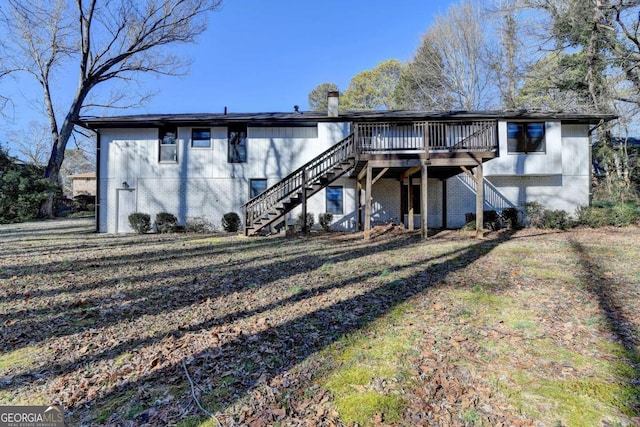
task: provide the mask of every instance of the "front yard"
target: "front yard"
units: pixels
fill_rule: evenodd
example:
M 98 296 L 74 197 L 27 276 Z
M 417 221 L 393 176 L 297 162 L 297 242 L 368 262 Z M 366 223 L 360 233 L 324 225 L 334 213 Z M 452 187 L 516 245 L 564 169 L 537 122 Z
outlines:
M 88 220 L 63 220 L 0 226 L 0 404 L 62 404 L 68 425 L 150 426 L 281 425 L 439 425 L 624 426 L 637 424 L 640 411 L 640 228 L 576 229 L 564 232 L 530 230 L 493 232 L 481 241 L 462 231 L 444 231 L 424 242 L 416 235 L 390 231 L 365 242 L 360 234 L 323 234 L 310 237 L 247 238 L 222 234 L 98 235 Z M 207 417 L 197 403 L 216 417 Z

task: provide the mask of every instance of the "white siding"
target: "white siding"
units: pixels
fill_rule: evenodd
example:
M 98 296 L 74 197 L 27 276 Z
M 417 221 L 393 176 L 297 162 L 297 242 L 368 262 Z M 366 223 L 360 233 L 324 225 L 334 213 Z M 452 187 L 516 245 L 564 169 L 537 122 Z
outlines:
M 500 142 L 500 157 L 484 164 L 485 178 L 484 190 L 485 194 L 484 209 L 500 211 L 507 207 L 523 207 L 526 202 L 538 202 L 548 209 L 559 209 L 573 215 L 579 206 L 588 205 L 591 185 L 590 142 L 588 125 L 561 125 L 557 122 L 546 123 L 547 155 L 532 154 L 528 155 L 506 155 L 506 123 L 502 122 L 499 126 Z M 464 225 L 464 215 L 468 212 L 475 212 L 475 185 L 464 173 L 448 179 L 448 227 L 459 227 Z M 519 169 L 523 173 L 516 173 Z
M 227 127 L 211 127 L 211 148 L 191 148 L 191 127 L 179 127 L 177 141 L 178 163 L 159 163 L 158 129 L 105 129 L 101 132 L 100 223 L 100 232 L 116 232 L 117 214 L 117 193 L 123 189 L 125 181 L 132 190 L 135 210 L 148 213 L 152 216 L 163 211 L 174 213 L 182 224 L 189 217 L 203 216 L 218 226 L 223 213 L 233 211 L 240 214 L 242 205 L 249 199 L 249 179 L 266 179 L 269 187 L 349 134 L 349 126 L 345 123 L 320 123 L 316 128 L 294 127 L 248 127 L 247 163 L 227 163 Z M 538 201 L 548 208 L 565 210 L 572 214 L 577 207 L 588 203 L 590 187 L 590 151 L 588 125 L 562 125 L 558 122 L 546 123 L 546 154 L 508 154 L 506 143 L 506 122 L 499 122 L 499 157 L 485 164 L 485 209 L 499 210 L 511 206 L 521 207 L 525 202 Z M 435 179 L 429 179 L 429 227 L 442 227 L 443 185 L 447 185 L 447 227 L 463 226 L 466 213 L 475 211 L 475 183 L 462 173 L 447 180 L 445 184 Z M 372 223 L 400 222 L 401 184 L 395 179 L 382 178 L 373 187 Z M 344 211 L 343 215 L 334 215 L 333 229 L 354 230 L 357 222 L 356 181 L 344 176 L 331 185 L 344 186 Z M 309 200 L 308 211 L 314 214 L 317 224 L 318 214 L 326 212 L 326 195 L 324 189 Z M 295 220 L 299 208 L 288 216 Z
M 177 140 L 178 158 L 177 163 L 159 163 L 158 129 L 106 129 L 101 132 L 101 168 L 102 174 L 100 182 L 100 232 L 116 232 L 117 211 L 116 192 L 126 181 L 135 194 L 135 210 L 147 213 L 153 217 L 160 212 L 165 211 L 175 214 L 182 224 L 188 217 L 203 216 L 218 225 L 223 214 L 232 211 L 241 214 L 241 207 L 249 199 L 249 180 L 253 178 L 267 179 L 269 185 L 273 185 L 288 174 L 342 139 L 349 133 L 348 125 L 343 123 L 318 124 L 317 129 L 295 127 L 291 128 L 248 128 L 247 163 L 227 163 L 227 127 L 211 127 L 212 144 L 207 148 L 191 148 L 191 127 L 179 127 Z M 313 200 L 321 199 L 323 207 L 317 213 L 324 212 L 324 191 Z
M 562 174 L 562 160 L 563 156 L 562 145 L 561 125 L 560 122 L 547 122 L 545 128 L 545 133 L 546 153 L 512 154 L 508 153 L 507 146 L 507 122 L 501 121 L 498 125 L 499 147 L 499 157 L 489 161 L 484 165 L 484 172 L 485 176 L 498 175 L 547 175 Z

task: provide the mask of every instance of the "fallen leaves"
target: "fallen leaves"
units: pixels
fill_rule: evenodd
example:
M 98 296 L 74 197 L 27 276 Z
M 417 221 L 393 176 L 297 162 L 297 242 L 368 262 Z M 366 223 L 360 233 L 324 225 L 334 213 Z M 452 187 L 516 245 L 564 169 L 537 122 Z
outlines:
M 367 242 L 359 235 L 330 234 L 318 237 L 241 239 L 227 235 L 208 239 L 186 235 L 111 236 L 86 233 L 87 225 L 59 240 L 0 227 L 0 345 L 5 355 L 29 348 L 30 364 L 0 363 L 0 398 L 6 403 L 23 402 L 35 396 L 64 405 L 70 425 L 168 425 L 198 415 L 181 368 L 183 360 L 188 366 L 203 404 L 226 425 L 345 425 L 335 407 L 335 397 L 320 385 L 318 378 L 336 367 L 336 361 L 322 359 L 323 350 L 391 313 L 404 324 L 416 348 L 400 355 L 409 364 L 410 376 L 396 382 L 375 376 L 366 383 L 353 385 L 355 392 L 401 393 L 406 405 L 398 425 L 518 425 L 549 424 L 566 415 L 541 394 L 527 403 L 522 396 L 531 395 L 546 381 L 606 376 L 620 382 L 633 380 L 615 372 L 638 373 L 625 362 L 625 349 L 637 346 L 640 317 L 640 274 L 637 229 L 548 233 L 522 229 L 514 240 L 497 232 L 481 243 L 450 230 L 426 242 L 395 228 L 377 230 Z M 603 406 L 602 420 L 627 420 L 617 409 Z M 372 415 L 370 425 L 389 425 L 389 419 L 382 410 Z M 366 355 L 377 348 L 362 346 L 361 363 L 366 366 Z M 623 247 L 616 259 L 611 257 L 612 247 Z M 65 230 L 52 228 L 48 236 Z

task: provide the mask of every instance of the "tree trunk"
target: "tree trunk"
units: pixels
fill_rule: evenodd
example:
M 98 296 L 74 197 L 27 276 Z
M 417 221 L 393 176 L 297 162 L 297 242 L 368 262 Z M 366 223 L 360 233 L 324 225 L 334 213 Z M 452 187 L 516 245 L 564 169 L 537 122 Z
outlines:
M 52 125 L 53 148 L 46 168 L 44 174 L 44 178 L 48 180 L 54 187 L 60 184 L 59 179 L 67 144 L 72 134 L 74 126 L 74 122 L 79 118 L 81 108 L 90 89 L 90 85 L 85 81 L 80 84 L 75 98 L 59 132 L 55 127 L 55 118 L 52 117 L 52 110 L 49 112 Z M 39 210 L 38 216 L 41 218 L 54 218 L 55 192 L 52 191 L 42 203 Z

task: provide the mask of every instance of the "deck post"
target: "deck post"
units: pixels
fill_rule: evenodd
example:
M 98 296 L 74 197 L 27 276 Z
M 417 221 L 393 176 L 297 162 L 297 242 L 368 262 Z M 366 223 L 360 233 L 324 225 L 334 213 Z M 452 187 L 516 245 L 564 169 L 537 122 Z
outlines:
M 249 228 L 248 213 L 247 206 L 245 205 L 243 206 L 244 228 L 244 235 L 247 236 L 249 235 Z
M 410 175 L 408 178 L 408 193 L 407 197 L 408 203 L 408 229 L 413 231 L 414 227 L 414 214 L 413 197 L 413 193 L 412 178 Z
M 421 204 L 422 202 L 421 208 L 422 228 L 421 226 L 422 234 L 422 238 L 427 240 L 428 234 L 428 165 L 429 161 L 424 161 L 422 165 L 421 190 Z
M 364 237 L 367 241 L 370 237 L 371 227 L 372 201 L 372 167 L 368 161 L 366 168 L 367 168 L 366 176 L 365 193 L 365 214 L 363 219 L 364 225 Z
M 307 178 L 307 173 L 306 169 L 302 171 L 301 199 L 302 205 L 302 222 L 301 226 L 302 234 L 306 235 L 308 231 L 307 228 L 307 220 L 306 222 L 307 214 L 307 196 L 306 192 Z
M 443 179 L 442 182 L 442 228 L 445 229 L 447 228 L 447 179 Z
M 362 205 L 361 207 L 362 201 L 361 194 L 362 188 L 362 184 L 360 180 L 357 180 L 356 187 L 356 227 L 357 231 L 363 230 L 362 229 Z
M 481 161 L 476 168 L 475 176 L 476 186 L 476 238 L 482 238 L 483 236 L 484 218 L 483 220 L 484 197 L 484 192 L 483 165 Z

